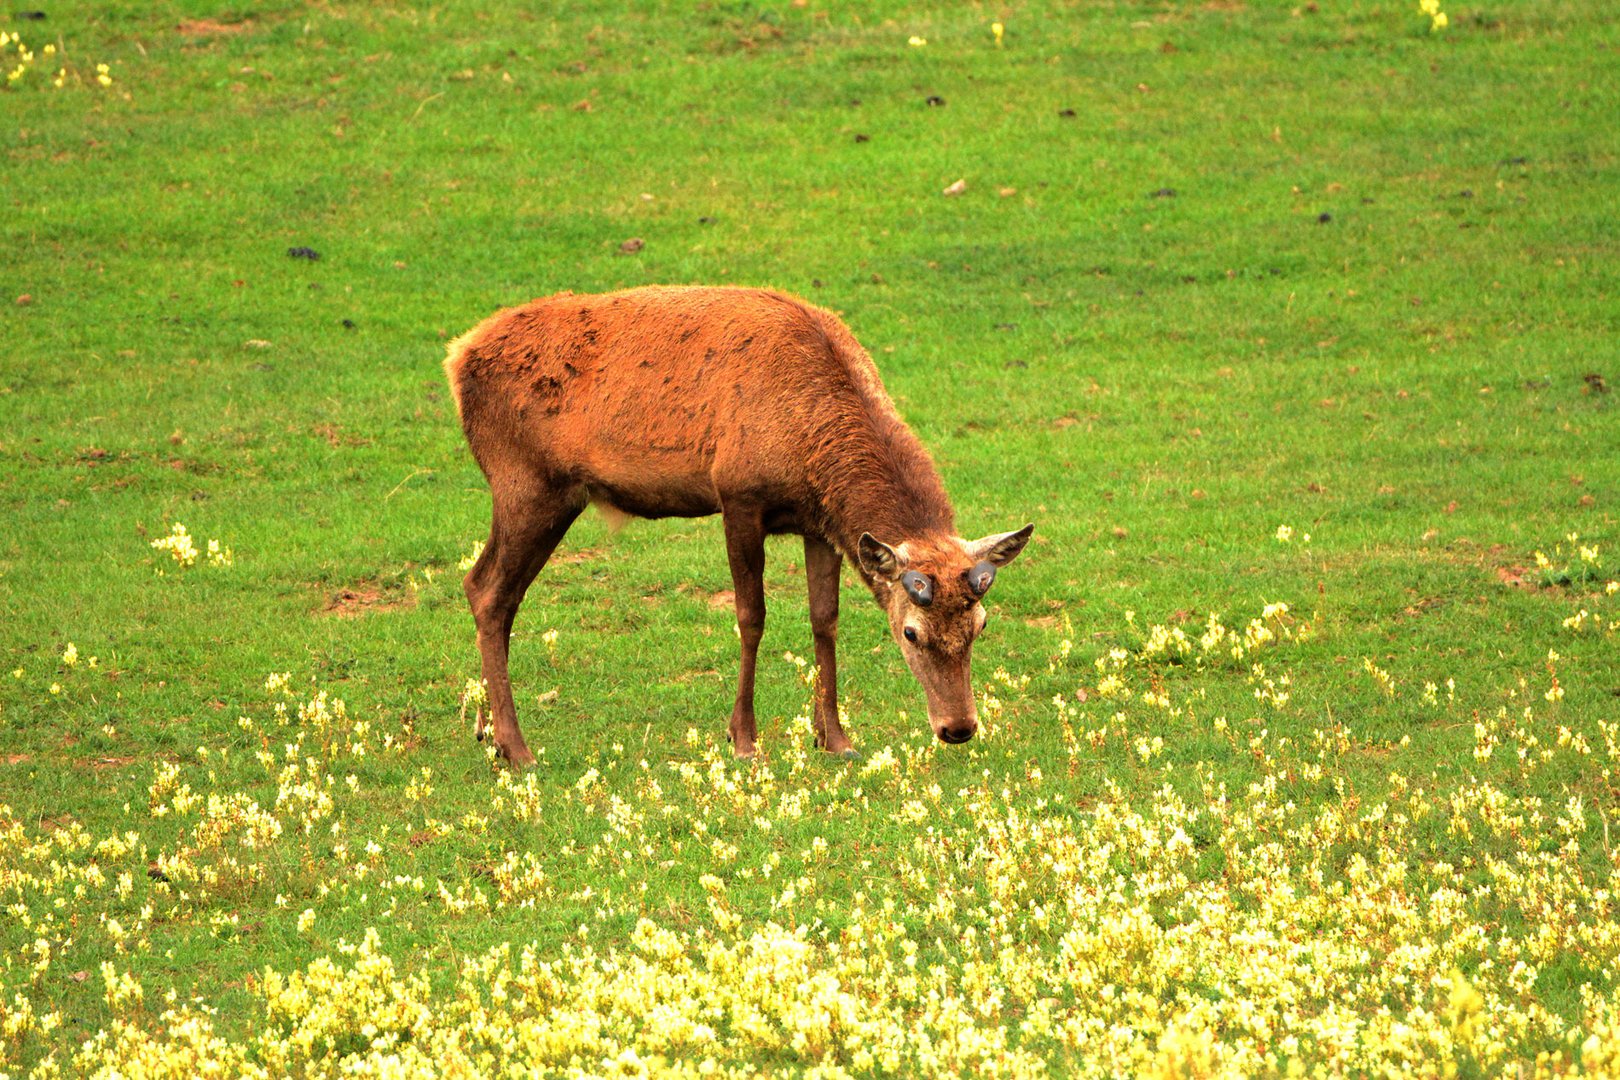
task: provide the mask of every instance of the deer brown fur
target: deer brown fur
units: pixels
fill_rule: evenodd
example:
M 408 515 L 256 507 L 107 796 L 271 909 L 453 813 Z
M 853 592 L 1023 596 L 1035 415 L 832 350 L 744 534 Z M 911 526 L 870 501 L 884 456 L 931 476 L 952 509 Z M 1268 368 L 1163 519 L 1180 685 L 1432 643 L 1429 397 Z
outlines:
M 764 537 L 781 532 L 803 535 L 812 631 L 819 674 L 814 721 L 817 742 L 832 752 L 852 749 L 837 712 L 835 646 L 841 560 L 849 556 L 887 615 L 897 642 L 928 696 L 930 723 L 943 741 L 964 742 L 977 727 L 968 669 L 972 642 L 984 625 L 981 595 L 968 571 L 1011 561 L 1034 527 L 969 542 L 955 536 L 953 512 L 930 456 L 899 417 L 867 353 L 834 315 L 779 292 L 743 288 L 649 287 L 602 295 L 564 293 L 498 312 L 450 345 L 445 367 L 467 440 L 492 489 L 491 537 L 463 583 L 475 620 L 495 745 L 513 765 L 533 761 L 516 721 L 507 665 L 511 626 L 524 593 L 578 514 L 591 502 L 611 514 L 654 518 L 722 513 L 742 650 L 738 690 L 729 730 L 738 755 L 754 752 L 753 687 L 757 652 L 764 625 Z M 924 607 L 900 580 L 910 572 L 926 575 L 932 594 Z

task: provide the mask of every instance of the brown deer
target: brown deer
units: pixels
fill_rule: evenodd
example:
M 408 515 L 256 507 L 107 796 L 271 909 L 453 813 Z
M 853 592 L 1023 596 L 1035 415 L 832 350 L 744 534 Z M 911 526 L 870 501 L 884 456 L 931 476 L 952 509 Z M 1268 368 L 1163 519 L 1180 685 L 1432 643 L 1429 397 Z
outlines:
M 953 511 L 928 453 L 897 414 L 871 359 L 838 317 L 785 294 L 745 288 L 648 287 L 601 295 L 563 293 L 496 313 L 450 345 L 445 367 L 467 440 L 492 489 L 493 517 L 489 540 L 463 583 L 475 621 L 495 746 L 514 767 L 534 761 L 517 724 L 508 671 L 510 628 L 525 592 L 575 518 L 592 502 L 614 520 L 722 514 L 741 643 L 741 667 L 729 734 L 739 757 L 755 753 L 754 680 L 765 617 L 763 574 L 766 535 L 802 534 L 818 680 L 813 721 L 817 743 L 832 753 L 853 753 L 837 710 L 835 646 L 841 560 L 849 556 L 884 611 L 903 656 L 926 692 L 930 725 L 944 743 L 964 743 L 978 728 L 969 671 L 971 647 L 987 620 L 981 602 L 997 570 L 1023 550 L 1034 525 L 972 541 L 955 536 Z M 483 739 L 487 720 L 480 708 L 476 734 Z

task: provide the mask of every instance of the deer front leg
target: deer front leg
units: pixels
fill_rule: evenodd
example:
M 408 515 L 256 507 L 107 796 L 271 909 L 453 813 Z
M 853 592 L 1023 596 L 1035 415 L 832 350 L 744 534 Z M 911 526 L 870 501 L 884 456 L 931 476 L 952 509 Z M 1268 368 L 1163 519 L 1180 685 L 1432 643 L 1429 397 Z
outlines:
M 741 645 L 741 658 L 736 699 L 729 726 L 729 734 L 738 757 L 751 757 L 755 754 L 756 723 L 754 711 L 754 689 L 757 654 L 765 623 L 764 579 L 764 535 L 763 514 L 756 506 L 728 504 L 722 509 L 728 559 L 733 581 L 736 619 Z
M 821 539 L 807 535 L 804 539 L 806 577 L 817 674 L 814 707 L 814 731 L 817 744 L 829 752 L 846 756 L 854 754 L 853 746 L 840 724 L 837 705 L 836 637 L 839 606 L 839 584 L 842 556 L 834 547 Z

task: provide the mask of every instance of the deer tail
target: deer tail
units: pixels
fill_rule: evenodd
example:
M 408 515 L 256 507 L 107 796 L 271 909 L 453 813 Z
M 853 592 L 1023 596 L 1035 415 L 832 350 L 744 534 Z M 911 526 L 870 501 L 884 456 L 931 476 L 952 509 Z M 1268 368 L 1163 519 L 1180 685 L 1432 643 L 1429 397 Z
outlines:
M 458 417 L 462 417 L 463 385 L 463 369 L 471 349 L 472 344 L 482 325 L 456 338 L 449 343 L 443 365 L 453 400 L 457 409 Z

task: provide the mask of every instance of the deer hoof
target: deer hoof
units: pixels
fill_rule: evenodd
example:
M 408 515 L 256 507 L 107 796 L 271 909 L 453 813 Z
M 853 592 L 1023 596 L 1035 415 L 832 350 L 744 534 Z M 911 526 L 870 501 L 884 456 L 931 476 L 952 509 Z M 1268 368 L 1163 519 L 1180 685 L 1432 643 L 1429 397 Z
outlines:
M 536 764 L 536 758 L 525 746 L 511 749 L 505 748 L 500 749 L 501 757 L 505 759 L 509 767 L 515 772 L 523 770 Z
M 740 759 L 749 759 L 754 757 L 756 753 L 756 745 L 753 730 L 740 732 L 734 727 L 728 730 L 728 737 L 732 743 L 735 756 Z M 748 727 L 752 729 L 752 723 Z
M 836 753 L 836 756 L 847 761 L 856 761 L 860 760 L 862 756 L 859 751 L 850 747 Z

